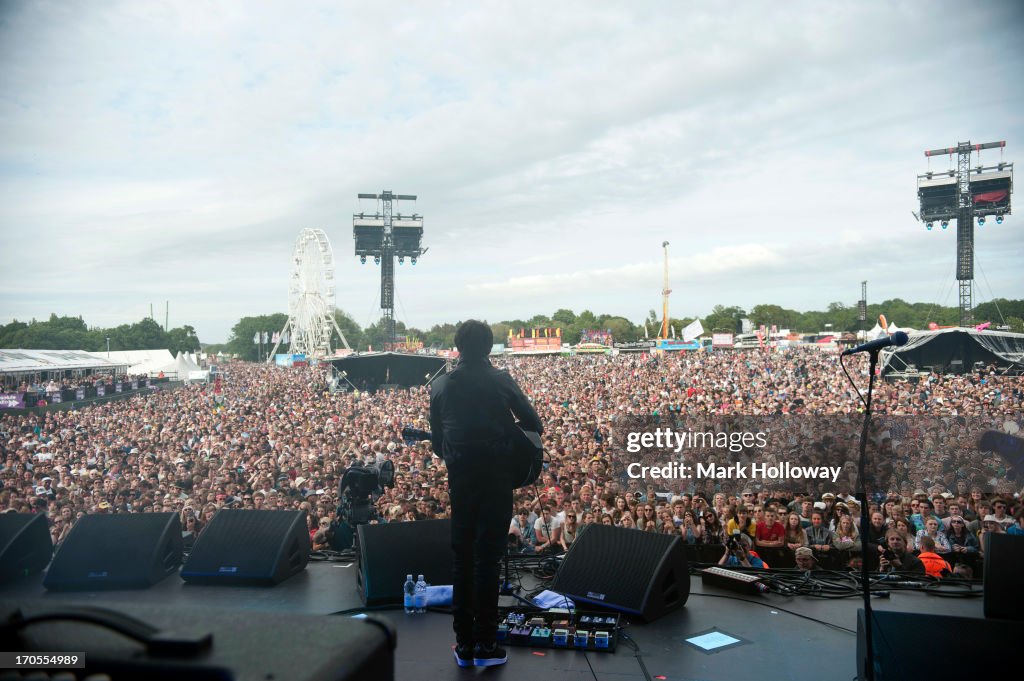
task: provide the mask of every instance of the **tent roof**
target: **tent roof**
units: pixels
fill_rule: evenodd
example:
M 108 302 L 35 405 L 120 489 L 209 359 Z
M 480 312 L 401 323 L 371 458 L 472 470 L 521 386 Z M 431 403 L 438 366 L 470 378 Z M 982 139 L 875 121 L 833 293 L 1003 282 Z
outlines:
M 359 388 L 364 381 L 369 386 L 395 384 L 407 387 L 426 384 L 428 378 L 444 369 L 447 359 L 440 356 L 385 352 L 375 352 L 357 354 L 328 360 L 338 372 L 347 371 L 347 379 Z
M 0 351 L 0 374 L 9 373 L 27 373 L 51 371 L 98 369 L 125 367 L 127 362 L 97 357 L 94 353 L 78 350 L 50 350 L 8 349 Z
M 932 367 L 939 371 L 969 371 L 976 362 L 993 363 L 1006 367 L 1011 366 L 1024 371 L 1024 334 L 995 331 L 978 331 L 972 328 L 949 328 L 915 333 L 911 335 L 907 344 L 891 351 L 883 352 L 882 368 L 884 373 L 901 370 L 906 365 L 912 364 L 919 368 Z

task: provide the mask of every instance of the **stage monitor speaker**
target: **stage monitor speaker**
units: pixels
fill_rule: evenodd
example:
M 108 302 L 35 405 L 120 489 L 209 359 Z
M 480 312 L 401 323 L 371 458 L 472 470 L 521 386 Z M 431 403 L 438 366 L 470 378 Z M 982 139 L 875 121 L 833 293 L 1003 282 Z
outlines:
M 43 583 L 47 589 L 64 591 L 114 589 L 141 589 L 149 587 L 175 572 L 181 563 L 183 550 L 182 532 L 178 515 L 174 513 L 126 513 L 122 514 L 88 514 L 79 519 L 58 548 Z
M 53 555 L 53 544 L 45 514 L 28 514 L 6 513 L 0 515 L 0 583 L 5 583 L 24 576 L 41 572 L 49 562 Z
M 186 582 L 194 584 L 251 585 L 275 585 L 304 570 L 309 560 L 311 545 L 304 512 L 298 511 L 249 510 L 221 509 L 200 534 L 181 571 L 181 576 Z
M 904 681 L 908 679 L 930 679 L 982 678 L 989 673 L 1005 671 L 1006 656 L 1024 636 L 1024 623 L 1012 621 L 878 610 L 872 609 L 872 647 L 874 651 L 874 681 Z M 866 681 L 866 642 L 864 609 L 858 611 L 857 640 L 857 678 Z M 955 649 L 946 654 L 937 654 L 935 642 L 955 642 Z
M 572 544 L 550 587 L 552 591 L 565 594 L 578 602 L 584 602 L 639 616 L 650 622 L 684 605 L 689 596 L 690 582 L 684 546 L 680 537 L 596 524 L 590 524 L 583 529 Z
M 986 538 L 983 581 L 984 595 L 984 615 L 987 617 L 1019 620 L 1024 619 L 1024 583 L 1021 579 L 1021 567 L 1024 563 L 1024 536 L 987 533 Z
M 367 605 L 396 604 L 404 602 L 402 588 L 406 574 L 418 575 L 423 574 L 426 581 L 432 584 L 451 584 L 453 557 L 451 546 L 451 520 L 443 519 L 368 525 L 358 525 L 357 532 L 360 555 L 358 583 L 363 602 Z

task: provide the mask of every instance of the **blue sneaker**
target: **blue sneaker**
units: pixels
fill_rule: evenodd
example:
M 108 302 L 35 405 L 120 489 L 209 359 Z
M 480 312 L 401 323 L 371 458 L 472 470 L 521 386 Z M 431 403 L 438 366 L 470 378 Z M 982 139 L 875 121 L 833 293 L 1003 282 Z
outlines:
M 486 645 L 476 644 L 473 656 L 473 662 L 475 666 L 482 667 L 498 666 L 506 663 L 508 659 L 507 651 L 494 643 Z
M 474 666 L 473 649 L 472 645 L 456 645 L 453 650 L 455 659 L 459 667 L 470 667 Z

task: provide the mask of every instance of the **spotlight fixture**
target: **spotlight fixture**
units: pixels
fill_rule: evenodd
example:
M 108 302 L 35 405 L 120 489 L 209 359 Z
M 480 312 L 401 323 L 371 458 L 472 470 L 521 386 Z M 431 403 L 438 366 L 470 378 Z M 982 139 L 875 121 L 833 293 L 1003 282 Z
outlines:
M 941 224 L 941 228 L 944 230 L 947 229 L 949 224 L 947 220 L 943 220 L 940 224 Z
M 985 217 L 983 216 L 978 216 L 978 225 L 982 227 L 985 223 Z
M 1002 224 L 1003 222 L 1003 216 L 1000 214 L 996 216 L 996 224 Z
M 411 260 L 411 265 L 415 266 L 417 263 L 417 259 L 416 257 L 412 257 Z
M 398 260 L 399 265 L 404 265 L 405 258 L 403 257 L 405 256 L 400 256 L 399 255 Z
M 375 256 L 374 261 L 374 262 L 376 265 L 380 265 L 381 261 L 381 260 L 380 256 Z
M 928 222 L 927 224 L 926 222 L 926 229 L 930 231 L 933 229 L 933 224 L 932 222 Z
M 360 257 L 360 262 L 361 264 L 365 264 L 367 260 L 365 255 Z

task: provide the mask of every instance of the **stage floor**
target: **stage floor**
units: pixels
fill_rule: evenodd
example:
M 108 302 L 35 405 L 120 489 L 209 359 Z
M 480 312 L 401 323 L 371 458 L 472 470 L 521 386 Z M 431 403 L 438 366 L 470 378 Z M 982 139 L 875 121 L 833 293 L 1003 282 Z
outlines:
M 639 646 L 650 678 L 672 681 L 705 681 L 733 679 L 849 680 L 855 676 L 856 615 L 861 599 L 821 600 L 802 596 L 787 598 L 776 595 L 747 596 L 703 586 L 699 577 L 691 577 L 691 596 L 684 608 L 650 624 L 632 623 L 626 631 Z M 0 600 L 19 603 L 76 604 L 128 609 L 138 605 L 186 609 L 194 614 L 206 609 L 264 613 L 270 622 L 275 614 L 325 615 L 362 606 L 356 586 L 356 565 L 349 563 L 312 562 L 303 573 L 274 587 L 190 586 L 171 576 L 148 590 L 58 593 L 44 590 L 39 574 L 0 587 Z M 402 681 L 464 679 L 484 673 L 491 678 L 528 678 L 532 681 L 562 679 L 643 680 L 645 676 L 632 648 L 621 643 L 615 654 L 510 647 L 510 661 L 506 667 L 489 669 L 459 669 L 453 662 L 451 617 L 442 613 L 406 616 L 400 609 L 373 612 L 393 623 L 397 631 L 396 678 Z M 896 592 L 888 599 L 874 599 L 876 609 L 982 618 L 982 599 L 939 598 L 916 592 Z M 714 629 L 740 639 L 743 643 L 709 654 L 689 645 L 684 639 Z

